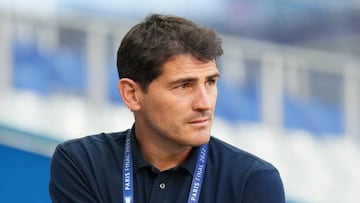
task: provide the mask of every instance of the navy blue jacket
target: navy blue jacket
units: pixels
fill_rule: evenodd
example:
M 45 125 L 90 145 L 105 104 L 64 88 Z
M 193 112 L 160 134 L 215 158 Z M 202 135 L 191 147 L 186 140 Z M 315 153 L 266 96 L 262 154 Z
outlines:
M 124 147 L 126 131 L 116 133 L 95 135 L 68 141 L 57 146 L 51 162 L 51 176 L 49 186 L 50 195 L 53 202 L 69 203 L 73 202 L 100 203 L 119 203 L 123 202 L 122 188 Z M 206 203 L 284 203 L 285 199 L 283 185 L 279 174 L 275 167 L 255 156 L 223 142 L 211 136 L 208 148 L 208 156 L 203 185 L 201 191 L 199 202 Z M 187 200 L 196 163 L 199 148 L 194 148 L 185 163 L 174 168 L 161 172 L 142 158 L 132 129 L 132 142 L 134 170 L 134 193 L 135 203 L 185 203 Z

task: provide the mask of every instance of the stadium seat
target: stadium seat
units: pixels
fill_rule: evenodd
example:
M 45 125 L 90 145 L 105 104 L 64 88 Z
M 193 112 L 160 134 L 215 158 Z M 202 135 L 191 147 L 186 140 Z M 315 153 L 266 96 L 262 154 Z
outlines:
M 246 121 L 255 122 L 259 122 L 261 117 L 260 112 L 260 102 L 258 93 L 255 89 L 240 87 L 233 87 L 227 86 L 220 80 L 218 86 L 219 89 L 217 105 L 215 114 L 220 117 L 221 117 L 230 122 Z
M 35 42 L 21 42 L 15 40 L 12 45 L 13 59 L 12 57 L 13 69 L 12 80 L 13 86 L 17 89 L 24 89 L 32 91 L 42 95 L 48 95 L 51 91 L 51 82 L 53 78 L 51 56 L 40 52 Z
M 80 55 L 83 54 L 66 48 L 61 48 L 55 53 L 53 64 L 54 62 L 54 85 L 55 91 L 62 92 L 80 94 L 85 94 L 86 88 L 86 64 L 84 56 Z

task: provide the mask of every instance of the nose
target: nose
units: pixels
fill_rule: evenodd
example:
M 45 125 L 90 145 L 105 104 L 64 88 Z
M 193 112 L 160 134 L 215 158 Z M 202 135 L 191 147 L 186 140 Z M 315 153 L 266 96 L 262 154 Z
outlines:
M 193 109 L 196 111 L 207 111 L 211 109 L 212 107 L 212 96 L 205 87 L 199 87 L 197 93 L 198 94 L 194 94 Z

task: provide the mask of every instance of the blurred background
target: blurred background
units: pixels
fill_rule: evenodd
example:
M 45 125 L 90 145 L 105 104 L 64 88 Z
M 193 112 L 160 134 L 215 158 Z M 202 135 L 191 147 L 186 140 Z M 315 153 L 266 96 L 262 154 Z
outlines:
M 131 26 L 140 21 L 151 12 L 179 15 L 216 30 L 221 36 L 225 53 L 219 61 L 222 76 L 219 85 L 219 93 L 213 135 L 218 137 L 273 163 L 279 170 L 283 179 L 288 203 L 303 203 L 360 202 L 360 177 L 357 173 L 360 169 L 360 59 L 360 2 L 355 0 L 334 1 L 330 0 L 255 0 L 139 1 L 106 0 L 102 1 L 84 0 L 1 0 L 0 6 L 0 202 L 49 202 L 48 187 L 50 158 L 57 144 L 66 140 L 96 133 L 125 130 L 130 127 L 133 121 L 132 115 L 123 105 L 117 91 L 116 50 L 123 36 Z

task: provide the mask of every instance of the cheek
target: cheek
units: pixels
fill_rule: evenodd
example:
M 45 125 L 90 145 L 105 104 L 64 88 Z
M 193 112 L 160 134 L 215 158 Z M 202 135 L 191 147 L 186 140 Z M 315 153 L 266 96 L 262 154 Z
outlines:
M 159 96 L 159 97 L 154 98 L 149 98 L 144 102 L 145 104 L 146 112 L 148 112 L 150 116 L 154 117 L 156 119 L 166 119 L 169 115 L 173 114 L 173 106 L 175 105 L 174 102 L 169 101 L 164 97 Z

